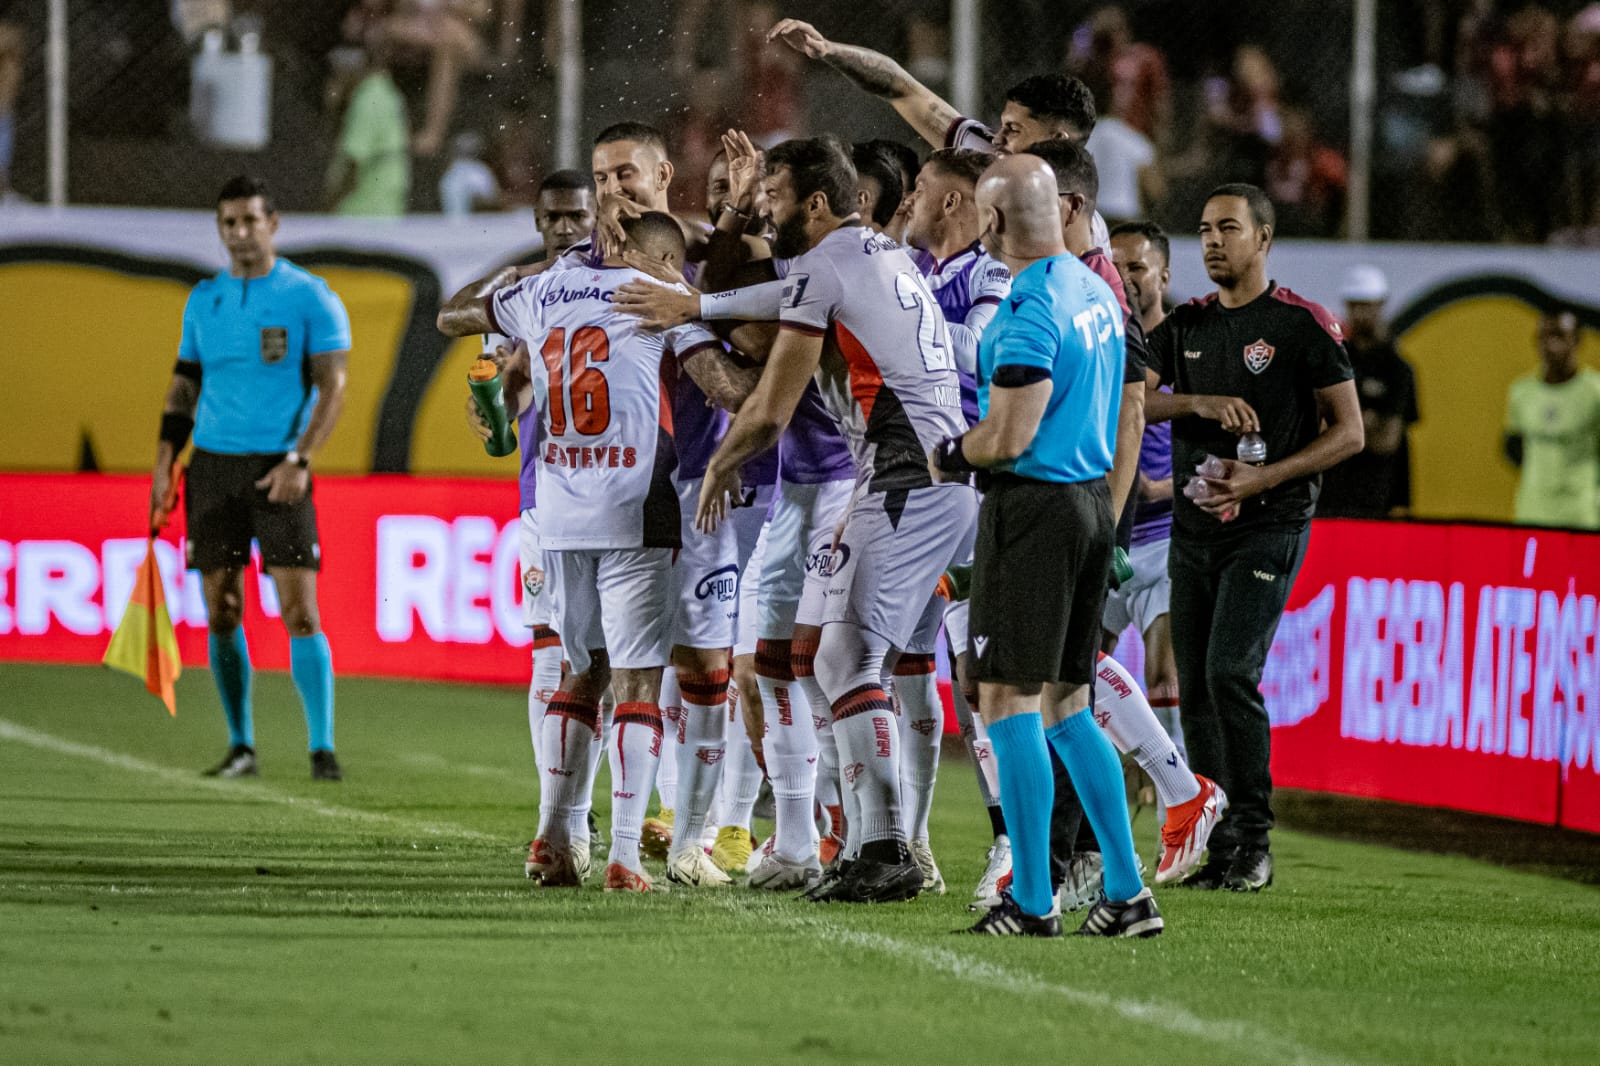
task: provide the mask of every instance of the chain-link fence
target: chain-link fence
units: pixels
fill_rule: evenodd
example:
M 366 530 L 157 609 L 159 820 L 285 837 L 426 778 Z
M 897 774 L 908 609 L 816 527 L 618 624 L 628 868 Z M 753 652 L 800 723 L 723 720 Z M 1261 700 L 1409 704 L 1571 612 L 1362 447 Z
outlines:
M 413 212 L 441 208 L 440 180 L 455 158 L 482 160 L 503 205 L 525 204 L 564 153 L 582 162 L 592 132 L 617 119 L 640 118 L 664 127 L 678 168 L 678 207 L 695 208 L 720 130 L 739 125 L 761 141 L 828 130 L 849 138 L 917 139 L 887 105 L 865 96 L 837 73 L 762 37 L 783 14 L 802 15 L 830 38 L 881 50 L 948 99 L 962 58 L 952 55 L 952 10 L 974 9 L 977 117 L 997 120 L 1007 87 L 1030 73 L 1070 70 L 1093 88 L 1103 121 L 1092 143 L 1116 214 L 1149 214 L 1177 229 L 1190 229 L 1205 191 L 1222 180 L 1254 180 L 1273 193 L 1285 235 L 1338 236 L 1344 228 L 1349 162 L 1352 5 L 1290 0 L 1235 0 L 1227 5 L 1135 0 L 1116 6 L 1048 0 L 816 0 L 800 6 L 765 0 L 697 0 L 631 5 L 596 0 L 67 0 L 69 201 L 200 207 L 228 175 L 248 168 L 270 179 L 286 209 L 328 210 L 341 193 L 335 160 L 341 136 L 391 141 L 394 202 Z M 1430 4 L 1377 4 L 1372 235 L 1421 239 L 1583 241 L 1600 227 L 1600 5 L 1573 0 L 1507 4 L 1455 0 Z M 12 195 L 40 201 L 47 191 L 46 12 L 52 0 L 0 0 L 0 165 L 9 152 Z M 558 85 L 578 85 L 582 102 L 568 133 L 558 125 Z M 576 19 L 580 49 L 561 48 L 561 20 Z M 362 91 L 380 65 L 394 89 Z

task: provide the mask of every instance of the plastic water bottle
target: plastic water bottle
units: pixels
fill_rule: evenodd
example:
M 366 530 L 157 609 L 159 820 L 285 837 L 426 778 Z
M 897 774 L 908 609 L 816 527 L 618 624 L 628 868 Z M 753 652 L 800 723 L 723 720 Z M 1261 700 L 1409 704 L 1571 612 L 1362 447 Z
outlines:
M 1207 454 L 1205 458 L 1195 469 L 1196 476 L 1189 479 L 1183 490 L 1185 497 L 1193 501 L 1199 502 L 1208 498 L 1210 494 L 1209 486 L 1204 479 L 1208 477 L 1220 478 L 1226 475 L 1226 468 L 1220 459 L 1213 455 Z
M 1265 465 L 1267 457 L 1267 446 L 1261 435 L 1255 432 L 1243 434 L 1239 439 L 1236 452 L 1237 460 L 1257 466 Z
M 1226 467 L 1218 456 L 1208 454 L 1202 462 L 1196 468 L 1196 472 L 1202 477 L 1221 478 L 1226 476 Z

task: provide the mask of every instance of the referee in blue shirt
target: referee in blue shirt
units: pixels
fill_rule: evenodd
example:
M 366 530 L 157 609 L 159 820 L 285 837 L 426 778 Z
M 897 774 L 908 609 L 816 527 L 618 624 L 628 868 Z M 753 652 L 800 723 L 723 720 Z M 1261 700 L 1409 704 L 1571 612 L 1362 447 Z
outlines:
M 1063 242 L 1054 172 L 1038 157 L 1021 153 L 991 165 L 976 190 L 985 248 L 1013 272 L 1012 292 L 982 336 L 978 359 L 980 423 L 963 436 L 946 440 L 929 458 L 936 477 L 951 478 L 981 471 L 986 488 L 976 541 L 969 637 L 983 716 L 995 751 L 1004 818 L 1012 841 L 1014 878 L 1010 891 L 970 932 L 997 935 L 1060 936 L 1063 927 L 1052 900 L 1049 866 L 1050 819 L 1054 793 L 1050 756 L 1052 746 L 1070 774 L 1105 856 L 1105 898 L 1088 913 L 1079 935 L 1149 936 L 1161 933 L 1163 922 L 1137 868 L 1119 757 L 1087 711 L 1115 538 L 1106 473 L 1111 469 L 1125 357 L 1124 317 L 1109 286 L 1068 252 Z
M 185 306 L 179 355 L 165 400 L 151 494 L 152 526 L 158 524 L 175 461 L 193 432 L 195 447 L 189 466 L 186 496 L 188 566 L 201 571 L 209 622 L 209 661 L 228 722 L 230 749 L 208 775 L 233 777 L 257 774 L 251 711 L 251 666 L 242 624 L 243 578 L 254 538 L 275 585 L 290 643 L 292 676 L 307 718 L 313 780 L 341 780 L 341 770 L 333 750 L 333 670 L 327 641 L 321 629 L 315 589 L 321 560 L 310 472 L 314 456 L 329 436 L 342 409 L 351 336 L 346 309 L 325 282 L 276 255 L 274 245 L 279 219 L 266 186 L 258 180 L 242 176 L 229 181 L 218 195 L 217 228 L 230 260 L 229 268 L 195 286 Z

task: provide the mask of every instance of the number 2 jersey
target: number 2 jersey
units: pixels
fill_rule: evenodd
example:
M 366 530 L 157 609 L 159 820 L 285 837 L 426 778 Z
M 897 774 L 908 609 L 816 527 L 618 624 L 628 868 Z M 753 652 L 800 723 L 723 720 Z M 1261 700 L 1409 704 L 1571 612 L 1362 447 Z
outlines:
M 841 428 L 857 467 L 857 478 L 872 492 L 925 487 L 931 484 L 926 456 L 942 439 L 965 431 L 960 388 L 944 315 L 914 263 L 896 242 L 865 227 L 845 226 L 828 233 L 815 247 L 789 262 L 780 311 L 780 328 L 826 338 L 817 377 L 824 404 Z
M 702 326 L 691 324 L 658 334 L 641 330 L 638 318 L 617 312 L 611 304 L 617 288 L 631 281 L 659 282 L 629 267 L 558 266 L 495 292 L 486 303 L 493 330 L 525 341 L 529 349 L 535 400 L 540 409 L 542 433 L 538 443 L 539 546 L 545 550 L 600 550 L 681 546 L 679 503 L 673 476 L 677 463 L 673 434 L 673 389 L 681 361 L 708 347 L 722 350 L 719 340 Z

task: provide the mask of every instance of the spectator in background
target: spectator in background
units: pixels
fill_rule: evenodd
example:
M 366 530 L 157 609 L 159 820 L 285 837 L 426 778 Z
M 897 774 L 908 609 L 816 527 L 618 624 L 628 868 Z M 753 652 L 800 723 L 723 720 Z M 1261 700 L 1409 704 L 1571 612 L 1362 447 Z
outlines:
M 1158 165 L 1155 145 L 1145 134 L 1124 119 L 1120 113 L 1114 112 L 1097 120 L 1088 147 L 1096 165 L 1100 181 L 1097 207 L 1110 224 L 1144 217 L 1149 209 L 1162 200 L 1165 190 L 1164 180 Z
M 1235 174 L 1245 174 L 1253 185 L 1264 181 L 1267 161 L 1282 139 L 1283 131 L 1279 76 L 1273 62 L 1259 46 L 1247 43 L 1236 50 L 1230 79 L 1209 79 L 1206 87 L 1208 120 L 1225 132 L 1229 166 Z
M 1282 138 L 1271 155 L 1267 168 L 1267 191 L 1277 209 L 1281 234 L 1292 236 L 1332 237 L 1337 235 L 1341 227 L 1344 210 L 1347 169 L 1345 160 L 1338 152 L 1315 139 L 1310 116 L 1300 108 L 1286 108 L 1282 113 Z
M 1414 371 L 1392 343 L 1383 314 L 1389 291 L 1385 274 L 1376 266 L 1357 265 L 1346 273 L 1341 294 L 1345 304 L 1345 345 L 1353 365 L 1364 430 L 1364 447 L 1361 452 L 1327 471 L 1317 509 L 1318 516 L 1373 519 L 1406 517 L 1411 509 L 1411 478 L 1408 434 L 1419 418 Z
M 21 91 L 25 50 L 25 35 L 22 27 L 14 23 L 0 21 L 0 205 L 12 198 L 10 183 L 10 171 L 14 156 L 15 138 L 16 106 Z
M 343 111 L 338 139 L 328 175 L 329 200 L 335 213 L 347 215 L 398 216 L 406 212 L 411 180 L 411 163 L 407 148 L 407 125 L 404 101 L 388 70 L 384 42 L 377 37 L 365 52 L 342 50 L 335 57 L 335 78 L 351 89 Z
M 1594 530 L 1600 529 L 1600 372 L 1580 366 L 1578 354 L 1581 338 L 1580 322 L 1572 309 L 1547 310 L 1541 315 L 1537 337 L 1541 368 L 1515 380 L 1509 390 L 1505 423 L 1504 452 L 1521 473 L 1515 504 L 1515 521 L 1526 524 Z
M 463 216 L 474 212 L 496 210 L 500 204 L 499 186 L 493 171 L 482 159 L 485 145 L 484 137 L 474 130 L 456 135 L 452 142 L 452 161 L 440 180 L 439 193 L 442 210 L 446 215 Z
M 1600 244 L 1600 3 L 1593 3 L 1575 15 L 1566 28 L 1565 50 L 1566 68 L 1565 94 L 1569 126 L 1569 220 L 1581 243 Z
M 1163 144 L 1170 109 L 1169 82 L 1165 58 L 1156 47 L 1134 41 L 1126 13 L 1118 6 L 1100 8 L 1073 34 L 1067 69 L 1086 83 L 1105 111 L 1119 116 L 1127 125 L 1152 142 Z M 1104 189 L 1104 169 L 1102 165 L 1102 193 Z
M 1490 103 L 1488 132 L 1499 201 L 1508 239 L 1524 242 L 1543 242 L 1556 227 L 1561 173 L 1565 172 L 1558 107 L 1562 69 L 1559 48 L 1559 23 L 1553 12 L 1532 3 L 1510 16 L 1487 44 L 1487 74 Z

